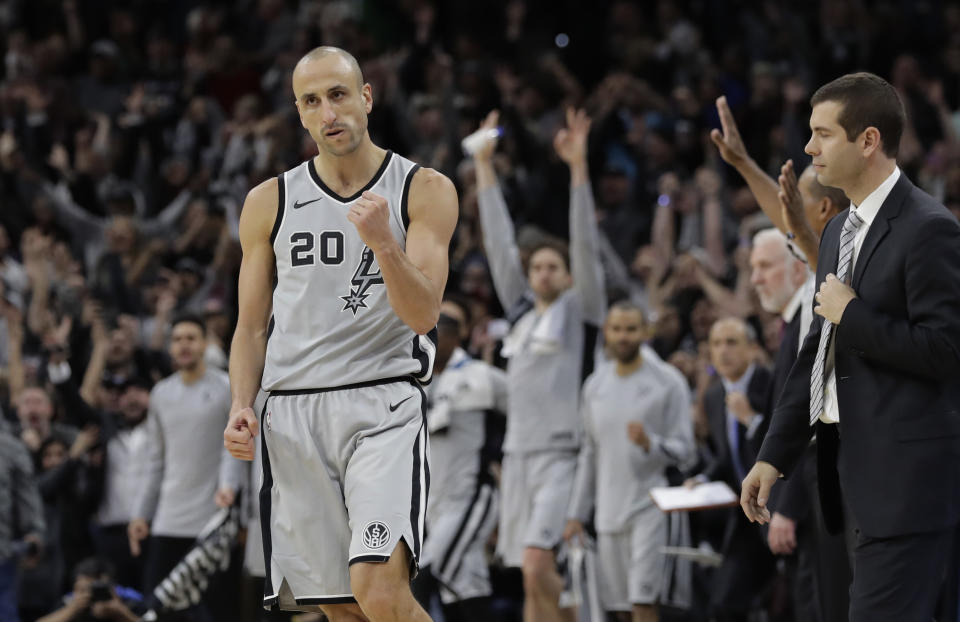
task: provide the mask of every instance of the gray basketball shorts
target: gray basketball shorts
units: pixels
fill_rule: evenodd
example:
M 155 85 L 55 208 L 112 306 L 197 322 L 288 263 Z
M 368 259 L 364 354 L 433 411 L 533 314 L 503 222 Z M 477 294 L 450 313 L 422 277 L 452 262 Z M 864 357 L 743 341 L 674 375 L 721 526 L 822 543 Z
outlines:
M 506 567 L 521 567 L 525 548 L 553 549 L 560 543 L 566 519 L 577 463 L 577 452 L 573 450 L 545 450 L 526 453 L 509 452 L 504 455 L 501 472 L 501 509 L 497 545 L 497 552 Z
M 419 386 L 401 379 L 326 390 L 271 392 L 261 416 L 263 483 L 260 494 L 261 522 L 266 573 L 264 606 L 292 610 L 315 610 L 317 605 L 356 602 L 350 587 L 349 565 L 360 562 L 386 563 L 402 538 L 412 555 L 411 576 L 417 571 L 424 529 L 429 481 L 429 450 L 424 411 L 425 397 Z
M 609 533 L 600 532 L 597 536 L 597 558 L 599 570 L 599 593 L 602 605 L 606 611 L 632 611 L 632 605 L 648 605 L 658 602 L 665 571 L 665 557 L 661 550 L 667 543 L 667 517 L 655 505 L 651 505 L 634 516 L 622 531 Z
M 485 553 L 485 545 L 497 524 L 498 492 L 492 484 L 483 483 L 476 486 L 474 494 L 461 500 L 448 502 L 439 507 L 432 507 L 428 522 L 428 529 L 421 562 L 424 567 L 429 566 L 439 584 L 441 600 L 445 605 L 492 594 L 488 564 Z

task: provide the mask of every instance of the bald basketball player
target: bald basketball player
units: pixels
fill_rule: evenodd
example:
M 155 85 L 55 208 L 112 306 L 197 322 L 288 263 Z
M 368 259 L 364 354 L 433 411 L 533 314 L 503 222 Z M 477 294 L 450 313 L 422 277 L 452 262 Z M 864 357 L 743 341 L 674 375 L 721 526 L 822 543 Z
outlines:
M 373 104 L 371 85 L 364 83 L 357 61 L 342 49 L 321 46 L 304 56 L 293 71 L 293 89 L 301 123 L 318 145 L 319 155 L 249 191 L 239 223 L 243 257 L 239 281 L 239 320 L 231 351 L 230 372 L 233 406 L 223 440 L 235 458 L 253 459 L 255 435 L 262 433 L 264 483 L 260 496 L 266 571 L 264 606 L 297 611 L 321 611 L 333 622 L 422 622 L 430 619 L 410 593 L 409 582 L 418 565 L 429 481 L 425 399 L 420 384 L 430 380 L 436 344 L 436 324 L 448 270 L 448 247 L 458 213 L 456 190 L 449 179 L 373 144 L 366 129 Z M 260 386 L 270 394 L 259 416 L 251 409 Z

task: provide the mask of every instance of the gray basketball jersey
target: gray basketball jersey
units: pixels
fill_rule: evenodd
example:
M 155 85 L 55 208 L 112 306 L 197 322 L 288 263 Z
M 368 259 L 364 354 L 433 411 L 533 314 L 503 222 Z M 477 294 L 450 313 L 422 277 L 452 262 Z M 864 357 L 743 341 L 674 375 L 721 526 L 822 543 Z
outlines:
M 276 258 L 276 278 L 262 386 L 267 391 L 329 388 L 400 377 L 412 377 L 424 383 L 430 380 L 435 350 L 435 333 L 420 337 L 401 320 L 391 307 L 377 261 L 346 216 L 351 205 L 367 190 L 386 198 L 390 213 L 390 227 L 401 248 L 405 248 L 409 186 L 419 165 L 388 151 L 379 170 L 365 187 L 348 198 L 335 193 L 319 178 L 312 159 L 279 176 L 279 208 L 271 239 Z

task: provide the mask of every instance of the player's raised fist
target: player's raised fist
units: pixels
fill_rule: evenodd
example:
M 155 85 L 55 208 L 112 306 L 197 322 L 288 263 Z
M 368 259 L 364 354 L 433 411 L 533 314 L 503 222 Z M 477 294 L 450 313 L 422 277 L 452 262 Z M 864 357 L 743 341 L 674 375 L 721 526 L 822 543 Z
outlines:
M 370 249 L 376 253 L 379 249 L 396 242 L 390 229 L 388 204 L 385 198 L 369 191 L 365 191 L 350 208 L 347 217 L 350 222 L 354 224 L 361 238 Z

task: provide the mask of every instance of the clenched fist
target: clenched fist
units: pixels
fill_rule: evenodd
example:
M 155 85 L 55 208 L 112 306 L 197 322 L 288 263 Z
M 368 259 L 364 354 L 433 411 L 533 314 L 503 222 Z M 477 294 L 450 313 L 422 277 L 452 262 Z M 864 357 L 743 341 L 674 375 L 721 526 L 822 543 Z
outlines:
M 228 423 L 224 433 L 224 445 L 233 457 L 242 460 L 253 460 L 256 446 L 254 437 L 259 433 L 259 424 L 252 408 L 248 407 L 234 407 L 231 411 Z
M 351 207 L 348 213 L 347 218 L 356 228 L 361 238 L 365 243 L 375 254 L 380 250 L 396 243 L 390 228 L 389 207 L 386 199 L 370 191 L 365 191 L 361 196 Z

